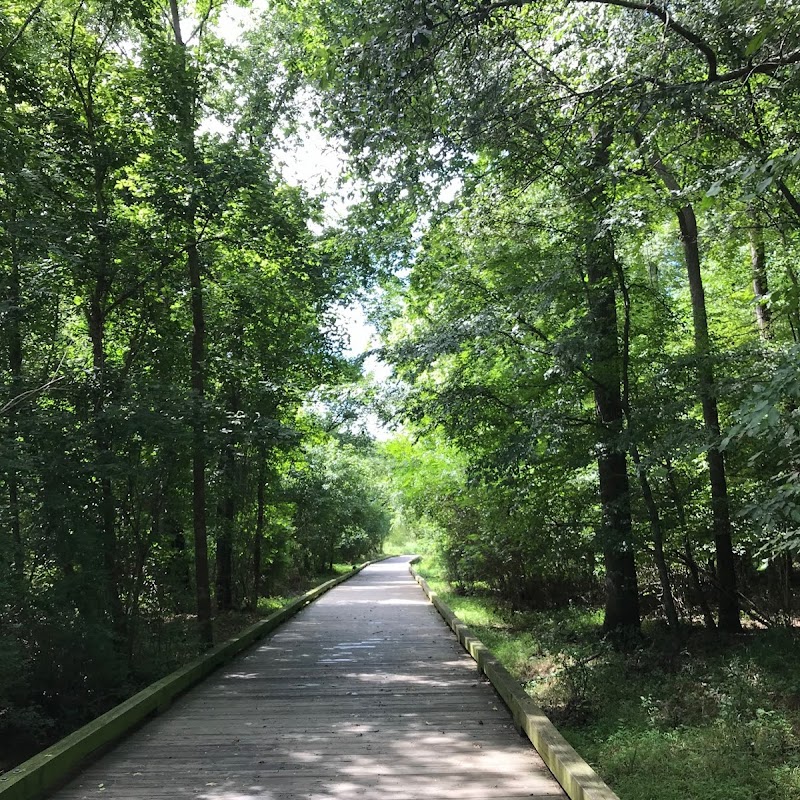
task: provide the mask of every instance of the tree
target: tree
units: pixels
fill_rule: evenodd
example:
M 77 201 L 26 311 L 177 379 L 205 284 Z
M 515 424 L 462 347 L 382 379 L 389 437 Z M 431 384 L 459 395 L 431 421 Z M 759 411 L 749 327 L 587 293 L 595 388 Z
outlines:
M 202 638 L 210 639 L 211 583 L 217 584 L 217 607 L 258 601 L 262 560 L 253 563 L 257 544 L 265 562 L 284 563 L 291 546 L 290 515 L 278 487 L 280 471 L 303 437 L 296 415 L 311 388 L 349 372 L 338 351 L 331 307 L 358 283 L 345 275 L 332 235 L 315 237 L 308 225 L 320 216 L 320 203 L 284 183 L 272 158 L 276 126 L 291 117 L 296 76 L 287 55 L 276 47 L 277 29 L 233 48 L 215 34 L 218 3 L 171 4 L 167 16 L 159 3 L 52 0 L 37 5 L 12 3 L 0 19 L 0 188 L 0 559 L 5 567 L 0 586 L 0 695 L 10 710 L 0 722 L 7 736 L 48 737 L 79 709 L 98 710 L 118 700 L 125 687 L 144 684 L 182 655 L 168 634 L 198 602 Z M 218 571 L 203 562 L 208 538 Z
M 424 107 L 429 116 L 416 116 L 408 123 L 389 86 L 372 80 L 355 104 L 356 114 L 350 115 L 352 100 L 348 95 L 359 94 L 360 88 L 337 84 L 347 111 L 338 113 L 338 126 L 349 133 L 354 144 L 364 156 L 362 163 L 371 168 L 385 151 L 374 139 L 363 112 L 367 105 L 380 119 L 392 119 L 409 160 L 418 159 L 416 169 L 429 168 L 446 175 L 446 158 L 464 158 L 471 149 L 515 151 L 516 145 L 492 126 L 519 100 L 512 85 L 513 79 L 491 62 L 493 46 L 507 46 L 515 37 L 513 27 L 500 24 L 501 32 L 491 35 L 492 43 L 484 48 L 471 31 L 443 13 L 448 31 L 443 35 L 442 46 L 435 45 L 434 21 L 406 48 L 393 47 L 391 78 L 413 93 L 416 107 Z M 566 168 L 561 176 L 562 184 L 585 206 L 585 266 L 589 288 L 587 298 L 593 347 L 591 374 L 600 423 L 599 447 L 600 497 L 605 516 L 600 536 L 606 555 L 608 589 L 606 627 L 612 631 L 638 627 L 639 619 L 634 557 L 630 529 L 629 492 L 625 450 L 619 446 L 623 418 L 620 395 L 621 378 L 617 329 L 613 248 L 604 228 L 608 211 L 602 188 L 584 193 L 576 187 L 582 181 L 596 181 L 601 188 L 613 137 L 602 119 L 598 117 L 596 138 L 583 132 L 561 142 L 562 150 L 577 160 L 582 154 L 593 167 L 588 170 Z M 461 95 L 438 103 L 435 76 L 440 72 L 449 83 L 459 81 L 458 73 L 466 70 L 467 43 L 471 60 L 480 51 L 478 74 L 485 83 L 479 86 L 477 103 Z M 546 162 L 553 142 L 552 133 L 536 130 L 536 115 L 544 109 L 534 109 L 530 145 L 527 153 L 540 165 Z M 521 171 L 515 162 L 508 166 L 496 159 L 510 186 L 530 180 L 530 171 Z M 439 145 L 444 154 L 439 166 L 423 153 Z M 499 86 L 504 86 L 487 114 L 480 107 Z M 380 34 L 368 44 L 373 53 L 389 45 Z M 362 73 L 372 68 L 364 58 L 358 66 Z M 553 92 L 546 82 L 537 89 Z M 350 60 L 350 49 L 342 55 L 346 62 Z M 460 53 L 454 42 L 465 43 Z M 376 30 L 387 34 L 379 21 Z M 353 119 L 362 113 L 358 127 Z M 445 133 L 437 134 L 437 123 Z M 434 81 L 428 78 L 433 67 Z M 476 88 L 473 76 L 470 89 Z
M 563 188 L 582 182 L 613 187 L 607 222 L 621 243 L 658 237 L 656 220 L 669 212 L 679 224 L 691 298 L 696 396 L 705 431 L 702 446 L 707 458 L 721 628 L 736 632 L 740 625 L 725 458 L 720 447 L 722 425 L 719 397 L 718 349 L 707 309 L 698 243 L 703 223 L 695 209 L 707 211 L 724 203 L 731 217 L 741 218 L 744 205 L 761 196 L 777 215 L 794 214 L 796 202 L 785 128 L 778 121 L 794 114 L 790 91 L 798 64 L 798 30 L 791 2 L 773 10 L 781 22 L 779 34 L 760 6 L 669 9 L 658 4 L 583 2 L 569 5 L 502 2 L 469 5 L 450 3 L 363 4 L 358 19 L 370 19 L 369 29 L 359 31 L 347 6 L 307 4 L 307 47 L 333 129 L 346 137 L 356 168 L 362 176 L 373 175 L 373 200 L 428 203 L 436 188 L 459 174 L 464 181 L 481 170 L 504 176 L 509 197 L 547 176 Z M 605 126 L 615 131 L 606 166 L 592 168 L 591 135 Z M 653 455 L 639 453 L 637 466 L 652 525 L 659 512 L 652 484 L 641 481 Z M 667 185 L 657 211 L 652 211 L 649 184 L 653 178 Z M 630 421 L 641 416 L 633 406 L 624 436 L 634 436 Z M 672 491 L 664 485 L 665 505 Z M 662 585 L 669 584 L 662 564 Z

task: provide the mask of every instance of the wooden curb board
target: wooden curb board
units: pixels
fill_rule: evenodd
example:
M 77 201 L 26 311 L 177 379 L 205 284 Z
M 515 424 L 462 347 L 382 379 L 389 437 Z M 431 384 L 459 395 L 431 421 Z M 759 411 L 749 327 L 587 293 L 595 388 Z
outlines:
M 518 682 L 496 657 L 438 596 L 415 570 L 412 562 L 409 566 L 411 573 L 447 624 L 451 628 L 466 651 L 471 655 L 508 707 L 520 732 L 525 734 L 569 797 L 573 800 L 620 800 L 617 796 L 566 740 Z
M 87 763 L 126 735 L 148 718 L 164 711 L 171 705 L 172 701 L 251 645 L 271 632 L 311 602 L 340 583 L 349 579 L 371 564 L 384 560 L 384 557 L 363 564 L 310 590 L 276 612 L 246 628 L 236 636 L 220 644 L 149 686 L 23 763 L 0 776 L 0 800 L 40 800 L 76 773 Z

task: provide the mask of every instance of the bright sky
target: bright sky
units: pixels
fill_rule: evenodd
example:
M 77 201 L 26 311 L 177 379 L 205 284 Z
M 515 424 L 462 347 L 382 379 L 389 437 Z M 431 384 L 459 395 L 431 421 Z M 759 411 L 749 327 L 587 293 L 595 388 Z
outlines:
M 282 167 L 282 173 L 287 182 L 304 187 L 309 193 L 317 195 L 323 192 L 328 198 L 325 209 L 327 222 L 336 222 L 346 209 L 347 201 L 338 185 L 339 178 L 344 170 L 344 154 L 337 144 L 326 139 L 314 125 L 309 113 L 305 114 L 300 124 L 304 129 L 301 143 L 289 142 L 275 154 Z M 244 8 L 228 1 L 222 9 L 218 31 L 227 42 L 234 44 L 240 42 L 243 34 L 256 24 L 267 7 L 265 0 L 254 0 L 250 7 Z M 310 107 L 313 99 L 309 96 L 306 105 Z
M 338 183 L 346 165 L 342 149 L 336 143 L 326 139 L 314 125 L 308 113 L 301 122 L 304 130 L 300 141 L 288 141 L 276 154 L 284 178 L 288 183 L 301 186 L 312 195 L 324 193 L 326 197 L 324 208 L 326 222 L 334 224 L 343 218 L 351 201 Z M 349 338 L 349 346 L 344 353 L 348 358 L 356 357 L 378 345 L 376 329 L 368 322 L 361 303 L 355 302 L 337 310 L 337 317 Z M 223 7 L 218 31 L 228 42 L 235 43 L 241 40 L 242 34 L 255 23 L 267 6 L 266 0 L 255 0 L 248 9 L 229 2 Z M 391 374 L 391 368 L 371 355 L 365 360 L 363 371 L 379 382 L 386 380 Z M 366 420 L 367 428 L 375 438 L 382 439 L 391 435 L 371 413 Z M 308 106 L 313 102 L 309 95 Z

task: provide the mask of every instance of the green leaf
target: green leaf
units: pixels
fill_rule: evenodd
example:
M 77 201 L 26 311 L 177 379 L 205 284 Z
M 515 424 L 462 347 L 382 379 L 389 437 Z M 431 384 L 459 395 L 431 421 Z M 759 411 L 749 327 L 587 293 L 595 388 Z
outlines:
M 755 35 L 751 41 L 748 44 L 745 50 L 745 54 L 748 58 L 754 55 L 762 46 L 767 36 L 770 31 L 770 27 L 765 27 Z
M 768 176 L 757 183 L 756 190 L 759 194 L 765 191 L 773 184 L 774 180 L 772 176 Z

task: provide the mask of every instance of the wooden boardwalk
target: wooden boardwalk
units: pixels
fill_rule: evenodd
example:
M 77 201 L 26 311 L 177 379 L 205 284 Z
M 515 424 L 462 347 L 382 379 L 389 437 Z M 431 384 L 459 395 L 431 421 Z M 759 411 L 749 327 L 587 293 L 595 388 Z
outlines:
M 373 565 L 319 599 L 246 654 L 220 670 L 126 740 L 54 795 L 59 800 L 86 798 L 237 800 L 419 800 L 473 800 L 509 798 L 567 798 L 528 741 L 518 735 L 504 706 L 408 573 L 408 558 L 395 558 Z

